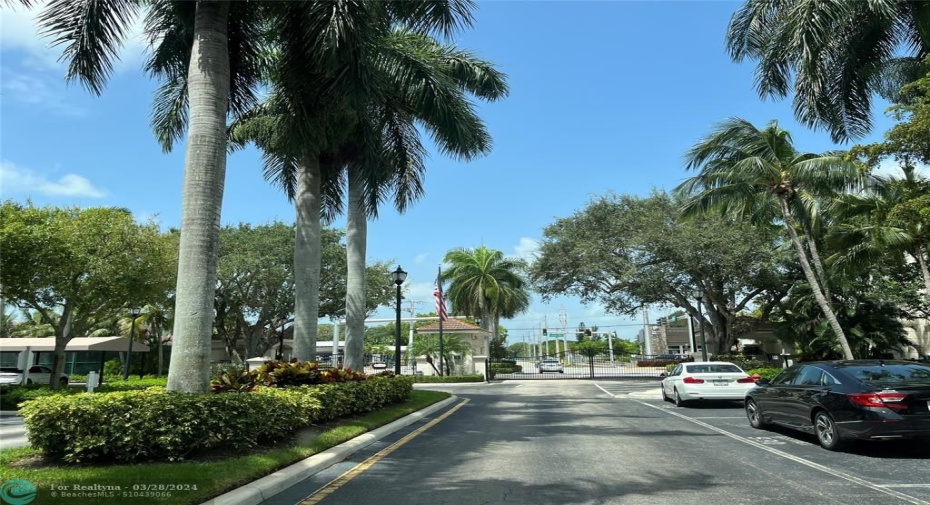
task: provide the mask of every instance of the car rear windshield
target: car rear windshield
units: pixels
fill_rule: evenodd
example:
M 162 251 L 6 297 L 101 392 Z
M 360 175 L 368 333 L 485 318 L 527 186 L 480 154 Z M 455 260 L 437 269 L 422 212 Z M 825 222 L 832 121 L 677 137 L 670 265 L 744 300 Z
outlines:
M 924 364 L 914 363 L 913 364 L 861 365 L 844 366 L 843 370 L 859 380 L 868 384 L 885 386 L 889 385 L 930 384 L 930 366 Z
M 686 368 L 688 373 L 739 373 L 743 372 L 740 368 L 735 365 L 729 364 L 711 364 L 709 365 L 688 365 Z

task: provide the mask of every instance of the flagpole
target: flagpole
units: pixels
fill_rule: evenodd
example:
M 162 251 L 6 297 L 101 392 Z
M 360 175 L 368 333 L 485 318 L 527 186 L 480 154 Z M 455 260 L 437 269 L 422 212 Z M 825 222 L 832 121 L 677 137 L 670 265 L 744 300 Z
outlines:
M 444 362 L 443 335 L 443 322 L 442 311 L 437 308 L 437 314 L 439 317 L 439 347 L 440 377 L 445 374 Z M 442 291 L 441 264 L 439 267 L 438 265 L 437 283 L 439 294 L 439 302 L 444 303 Z

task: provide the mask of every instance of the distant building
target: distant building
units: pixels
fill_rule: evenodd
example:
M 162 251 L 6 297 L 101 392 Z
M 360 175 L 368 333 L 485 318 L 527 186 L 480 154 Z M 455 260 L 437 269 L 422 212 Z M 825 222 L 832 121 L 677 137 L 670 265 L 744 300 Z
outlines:
M 103 373 L 103 364 L 108 360 L 118 358 L 122 364 L 128 350 L 129 338 L 117 336 L 109 337 L 76 337 L 70 340 L 66 347 L 64 373 L 84 375 L 91 371 Z M 54 357 L 55 337 L 44 337 L 40 338 L 0 338 L 0 367 L 26 370 L 35 365 L 52 366 Z M 132 354 L 150 352 L 147 345 L 133 341 Z
M 444 336 L 457 335 L 471 346 L 471 355 L 455 356 L 453 363 L 453 375 L 485 374 L 484 363 L 489 358 L 491 333 L 476 325 L 454 318 L 450 318 L 442 323 Z M 435 371 L 427 362 L 424 356 L 418 356 L 416 368 L 418 373 L 426 375 L 435 375 Z M 439 334 L 439 322 L 437 321 L 416 329 L 417 334 Z M 435 359 L 434 366 L 439 367 L 438 359 Z

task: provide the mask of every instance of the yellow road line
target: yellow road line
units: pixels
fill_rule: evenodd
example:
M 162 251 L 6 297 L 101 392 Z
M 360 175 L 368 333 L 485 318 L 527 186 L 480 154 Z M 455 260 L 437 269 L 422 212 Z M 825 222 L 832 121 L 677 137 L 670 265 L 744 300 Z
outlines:
M 391 445 L 375 454 L 356 466 L 325 485 L 298 503 L 297 505 L 315 505 L 325 498 L 381 460 L 420 434 L 447 418 L 467 403 L 470 399 L 465 399 L 445 413 L 405 436 Z

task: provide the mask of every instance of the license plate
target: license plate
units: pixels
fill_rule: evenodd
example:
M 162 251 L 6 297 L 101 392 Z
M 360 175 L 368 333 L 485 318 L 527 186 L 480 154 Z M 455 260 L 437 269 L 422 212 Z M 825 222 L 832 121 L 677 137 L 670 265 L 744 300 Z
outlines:
M 729 381 L 725 380 L 714 380 L 713 383 L 716 386 L 727 386 L 729 383 Z

